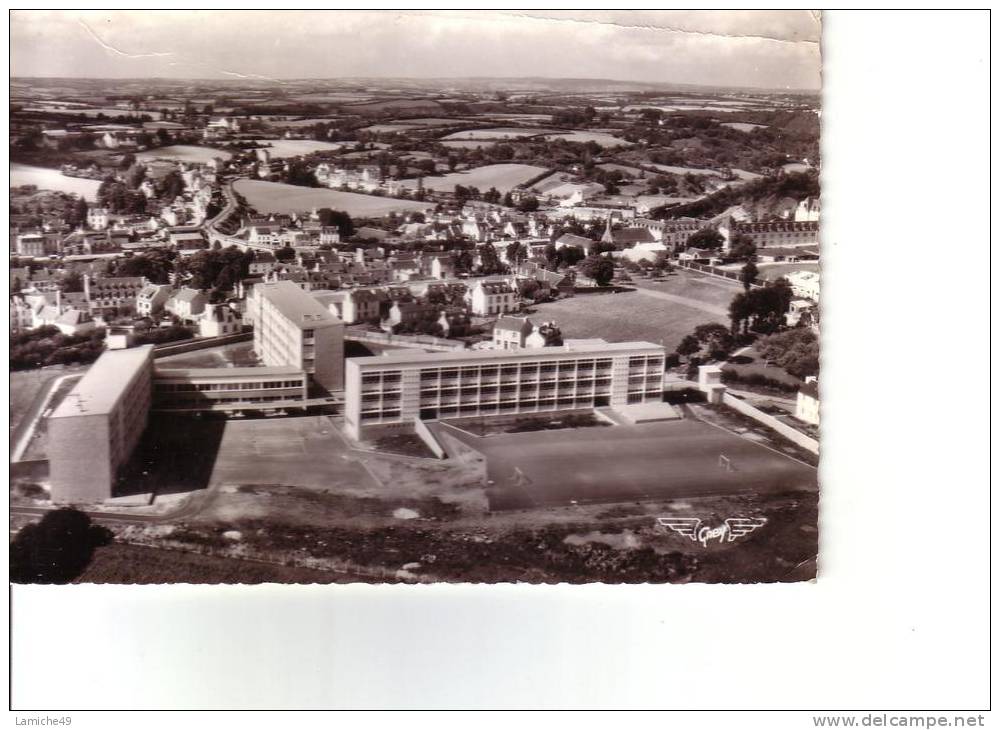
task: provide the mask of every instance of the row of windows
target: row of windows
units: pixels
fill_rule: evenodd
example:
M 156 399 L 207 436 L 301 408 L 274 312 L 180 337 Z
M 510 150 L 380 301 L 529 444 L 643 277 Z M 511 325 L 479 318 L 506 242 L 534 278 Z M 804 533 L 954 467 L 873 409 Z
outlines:
M 156 383 L 156 392 L 227 391 L 272 389 L 281 388 L 301 388 L 304 384 L 302 380 L 288 380 L 284 381 L 258 381 L 231 383 Z
M 281 395 L 274 396 L 240 397 L 223 397 L 212 399 L 208 404 L 235 403 L 265 403 L 293 401 L 297 399 Z M 157 399 L 156 407 L 201 407 L 206 405 L 206 401 L 195 398 L 189 398 L 178 397 L 174 398 Z

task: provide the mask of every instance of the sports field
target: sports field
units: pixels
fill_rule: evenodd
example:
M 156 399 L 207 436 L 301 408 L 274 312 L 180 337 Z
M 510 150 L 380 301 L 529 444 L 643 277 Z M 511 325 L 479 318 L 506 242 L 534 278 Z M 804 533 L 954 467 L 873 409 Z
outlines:
M 451 435 L 486 455 L 489 484 L 487 491 L 491 510 L 525 509 L 576 503 L 632 502 L 726 494 L 761 493 L 817 488 L 816 469 L 744 437 L 697 420 L 684 420 L 607 428 L 508 434 L 479 438 L 443 424 Z M 720 466 L 720 454 L 730 459 L 732 471 Z
M 715 322 L 728 325 L 726 308 L 739 287 L 720 279 L 718 285 L 704 277 L 697 277 L 681 271 L 660 283 L 644 280 L 636 291 L 613 294 L 584 294 L 534 306 L 529 316 L 535 321 L 553 320 L 560 326 L 564 338 L 602 338 L 611 342 L 641 340 L 664 345 L 670 353 L 698 325 Z
M 287 213 L 309 211 L 315 208 L 329 207 L 359 217 L 375 217 L 385 215 L 391 212 L 424 211 L 434 206 L 430 204 L 333 190 L 325 188 L 310 188 L 265 181 L 240 179 L 233 184 L 234 190 L 246 198 L 250 206 L 262 213 Z

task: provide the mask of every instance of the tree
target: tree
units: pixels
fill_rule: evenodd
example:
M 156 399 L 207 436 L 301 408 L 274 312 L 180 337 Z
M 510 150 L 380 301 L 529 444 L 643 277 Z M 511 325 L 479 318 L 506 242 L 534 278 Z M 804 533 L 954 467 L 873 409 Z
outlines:
M 734 335 L 738 334 L 742 330 L 745 334 L 748 327 L 749 319 L 752 313 L 749 297 L 747 293 L 740 293 L 735 295 L 729 306 L 729 314 L 731 325 L 731 330 Z
M 714 359 L 724 359 L 730 354 L 735 345 L 734 339 L 730 329 L 724 325 L 716 323 L 710 323 L 697 326 L 693 334 L 698 341 L 709 353 Z
M 802 378 L 811 375 L 817 375 L 819 370 L 819 339 L 813 331 L 805 327 L 799 327 L 764 337 L 757 342 L 756 347 L 761 356 L 786 370 L 789 374 Z
M 606 257 L 593 255 L 586 258 L 581 265 L 581 270 L 584 275 L 594 280 L 598 286 L 607 286 L 611 281 L 614 274 L 614 265 L 612 261 Z
M 158 196 L 170 202 L 183 193 L 185 186 L 183 178 L 178 170 L 172 170 L 162 178 L 156 190 Z
M 87 220 L 88 206 L 83 196 L 76 199 L 67 212 L 66 221 L 69 225 L 75 228 L 84 225 Z
M 321 225 L 338 228 L 341 238 L 345 239 L 355 234 L 355 226 L 351 217 L 347 212 L 328 208 L 322 208 L 318 210 L 318 214 Z
M 701 351 L 701 345 L 698 340 L 694 335 L 690 334 L 684 337 L 676 349 L 676 353 L 683 357 L 690 357 Z
M 151 283 L 164 284 L 169 283 L 169 278 L 173 268 L 173 261 L 176 256 L 176 252 L 169 252 L 158 250 L 154 250 L 143 254 L 138 254 L 121 260 L 115 272 L 115 276 L 130 277 L 145 276 Z
M 560 259 L 562 264 L 568 266 L 572 266 L 585 259 L 584 249 L 576 246 L 563 246 L 559 251 Z
M 711 228 L 704 228 L 690 235 L 687 241 L 687 247 L 691 248 L 710 249 L 717 249 L 721 247 L 724 241 L 724 237 L 716 230 Z
M 61 278 L 59 284 L 60 290 L 64 293 L 79 292 L 83 292 L 83 278 L 80 272 L 73 270 L 69 270 Z
M 751 261 L 756 254 L 756 247 L 751 237 L 745 234 L 736 234 L 731 240 L 729 254 L 734 259 Z
M 755 282 L 759 272 L 757 266 L 752 261 L 746 263 L 742 268 L 740 274 L 740 279 L 743 285 L 745 291 L 749 291 L 753 283 Z
M 524 260 L 527 255 L 527 250 L 525 246 L 517 240 L 507 245 L 505 252 L 507 261 L 517 264 Z
M 537 198 L 531 195 L 522 197 L 522 198 L 518 205 L 518 209 L 522 212 L 533 212 L 538 210 L 539 206 L 539 202 Z
M 275 259 L 281 262 L 285 262 L 294 260 L 296 255 L 295 250 L 291 247 L 286 245 L 274 252 Z
M 113 536 L 106 528 L 93 524 L 89 516 L 73 508 L 63 508 L 46 513 L 39 522 L 30 524 L 21 529 L 10 544 L 10 580 L 15 583 L 68 584 L 79 576 L 89 563 L 96 547 L 110 543 Z

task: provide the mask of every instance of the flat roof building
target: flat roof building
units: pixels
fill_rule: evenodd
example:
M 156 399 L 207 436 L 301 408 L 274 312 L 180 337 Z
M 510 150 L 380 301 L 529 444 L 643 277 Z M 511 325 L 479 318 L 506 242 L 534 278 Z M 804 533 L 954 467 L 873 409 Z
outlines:
M 275 367 L 199 368 L 154 368 L 152 410 L 159 412 L 182 412 L 230 411 L 244 408 L 248 410 L 288 407 L 304 407 L 308 392 L 308 378 L 302 370 L 287 366 Z
M 346 360 L 345 423 L 349 435 L 361 440 L 385 432 L 409 428 L 417 420 L 583 409 L 663 400 L 664 347 L 646 342 L 613 343 L 589 341 L 577 345 L 515 350 L 464 351 L 426 353 L 408 350 L 391 351 L 383 355 Z
M 111 497 L 122 466 L 128 461 L 146 426 L 150 407 L 153 366 L 153 345 L 104 352 L 48 418 L 51 493 L 52 501 L 58 503 L 96 503 Z
M 339 391 L 344 388 L 344 323 L 307 292 L 290 280 L 256 284 L 248 297 L 247 307 L 254 323 L 254 348 L 257 354 L 268 367 L 286 366 L 305 371 L 315 382 L 328 390 Z

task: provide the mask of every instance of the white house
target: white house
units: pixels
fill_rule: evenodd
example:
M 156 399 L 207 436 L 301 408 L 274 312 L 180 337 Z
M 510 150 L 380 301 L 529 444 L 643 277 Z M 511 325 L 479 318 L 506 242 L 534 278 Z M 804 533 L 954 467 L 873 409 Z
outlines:
M 198 320 L 199 333 L 200 337 L 214 337 L 238 333 L 241 327 L 241 322 L 234 311 L 224 304 L 207 304 Z
M 796 406 L 796 418 L 810 424 L 819 425 L 819 400 L 818 381 L 815 376 L 808 376 L 798 392 Z
M 107 209 L 103 208 L 89 208 L 87 212 L 87 224 L 89 229 L 96 230 L 104 230 L 108 228 L 109 224 L 109 214 Z
M 818 272 L 806 271 L 793 271 L 785 277 L 789 282 L 796 297 L 818 301 L 820 294 L 820 276 Z
M 481 280 L 465 294 L 472 314 L 479 316 L 486 316 L 504 314 L 516 310 L 519 304 L 517 292 L 507 281 L 489 281 Z

